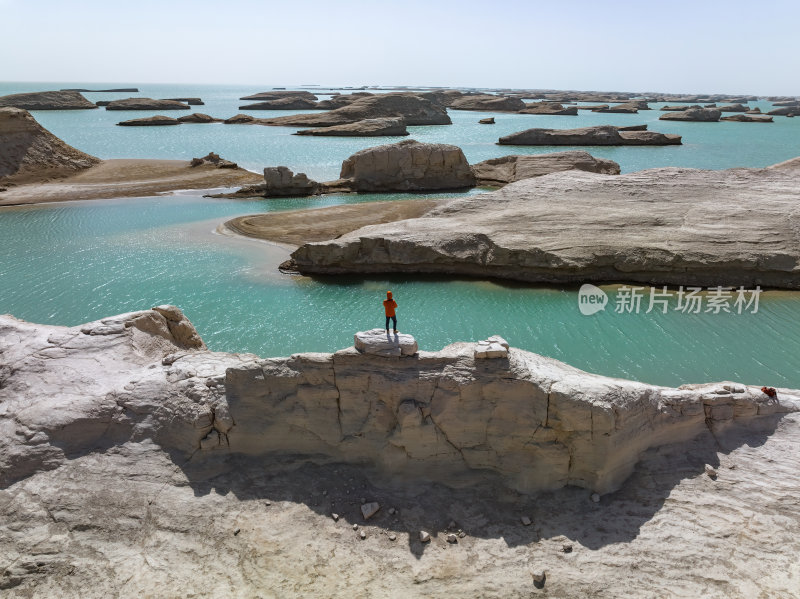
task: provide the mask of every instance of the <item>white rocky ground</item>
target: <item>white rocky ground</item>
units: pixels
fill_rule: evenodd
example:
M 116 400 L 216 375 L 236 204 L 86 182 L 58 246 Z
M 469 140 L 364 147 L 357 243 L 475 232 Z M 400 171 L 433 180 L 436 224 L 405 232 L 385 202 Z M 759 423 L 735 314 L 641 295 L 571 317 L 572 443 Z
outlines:
M 414 357 L 386 358 L 361 354 L 354 350 L 262 360 L 255 356 L 209 353 L 179 310 L 166 307 L 111 318 L 72 329 L 34 325 L 0 317 L 0 595 L 12 597 L 410 597 L 794 597 L 800 595 L 800 477 L 800 416 L 796 391 L 779 389 L 777 402 L 737 384 L 668 389 L 585 374 L 560 363 L 511 348 L 507 358 L 474 359 L 477 344 L 460 344 Z M 431 396 L 423 380 L 431 377 L 493 407 L 492 420 L 511 431 L 528 425 L 514 384 L 527 383 L 529 404 L 538 406 L 536 386 L 548 382 L 571 392 L 550 391 L 546 409 L 559 417 L 545 424 L 559 443 L 581 450 L 569 458 L 568 474 L 628 454 L 640 459 L 627 480 L 602 472 L 566 487 L 529 494 L 513 491 L 515 463 L 529 459 L 511 435 L 506 455 L 497 441 L 487 441 L 497 460 L 489 469 L 470 469 L 469 460 L 429 455 L 431 465 L 442 459 L 469 484 L 455 488 L 439 483 L 439 470 L 401 472 L 376 459 L 369 465 L 349 451 L 381 446 L 378 423 L 391 421 L 385 409 L 398 409 L 394 433 L 404 434 L 402 408 Z M 341 437 L 348 420 L 348 378 L 375 377 L 379 369 L 394 381 L 383 396 L 366 383 L 363 398 L 374 411 L 351 436 Z M 441 413 L 431 400 L 431 429 L 482 422 L 468 419 L 475 406 L 461 405 L 467 415 Z M 318 429 L 330 412 L 319 401 L 329 392 L 328 367 L 339 390 L 330 434 Z M 613 427 L 589 417 L 589 429 L 583 429 L 585 410 L 608 417 Z M 375 501 L 381 508 L 365 521 L 361 504 Z M 603 483 L 620 488 L 597 497 L 591 491 Z M 492 396 L 492 378 L 512 385 Z M 534 587 L 532 573 L 546 572 L 543 588 Z M 514 413 L 506 422 L 498 418 L 503 406 Z M 683 442 L 673 444 L 665 433 L 677 433 Z M 416 383 L 407 369 L 417 361 Z M 420 542 L 420 531 L 431 533 L 430 542 Z

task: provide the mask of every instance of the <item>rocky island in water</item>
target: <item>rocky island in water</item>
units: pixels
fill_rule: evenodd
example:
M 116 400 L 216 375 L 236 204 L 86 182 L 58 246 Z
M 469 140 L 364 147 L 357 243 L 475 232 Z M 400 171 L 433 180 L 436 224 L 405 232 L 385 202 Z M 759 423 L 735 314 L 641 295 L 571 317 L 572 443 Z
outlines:
M 0 591 L 7 597 L 301 597 L 305 596 L 370 597 L 792 597 L 800 594 L 800 456 L 800 390 L 739 380 L 693 381 L 670 387 L 593 374 L 506 342 L 509 331 L 432 348 L 421 343 L 426 331 L 353 330 L 353 346 L 273 357 L 211 350 L 179 306 L 142 306 L 86 323 L 40 324 L 0 315 Z M 617 161 L 582 150 L 608 146 L 685 146 L 694 122 L 679 134 L 653 131 L 638 123 L 557 129 L 529 126 L 497 138 L 499 156 L 470 163 L 459 145 L 415 141 L 415 127 L 456 127 L 450 111 L 496 113 L 495 118 L 473 115 L 476 126 L 504 118 L 577 117 L 579 109 L 636 117 L 655 103 L 671 102 L 657 121 L 702 121 L 715 128 L 788 117 L 799 104 L 787 99 L 769 118 L 748 111 L 748 96 L 682 96 L 518 90 L 395 90 L 332 94 L 325 100 L 306 90 L 273 90 L 241 97 L 245 111 L 305 110 L 275 117 L 195 113 L 177 118 L 155 114 L 122 120 L 123 131 L 217 127 L 240 132 L 285 127 L 310 144 L 330 143 L 329 137 L 411 137 L 362 148 L 343 160 L 338 178 L 320 182 L 288 164 L 265 164 L 257 174 L 214 152 L 191 160 L 99 159 L 60 140 L 28 111 L 97 109 L 77 90 L 12 94 L 0 100 L 0 206 L 146 196 L 186 189 L 213 190 L 213 197 L 264 201 L 335 194 L 455 192 L 456 196 L 396 199 L 239 216 L 213 223 L 223 233 L 279 244 L 292 253 L 275 276 L 428 275 L 555 285 L 588 282 L 800 289 L 800 157 L 763 168 L 705 170 L 670 166 L 623 173 Z M 140 97 L 106 101 L 108 111 L 188 110 L 203 99 Z

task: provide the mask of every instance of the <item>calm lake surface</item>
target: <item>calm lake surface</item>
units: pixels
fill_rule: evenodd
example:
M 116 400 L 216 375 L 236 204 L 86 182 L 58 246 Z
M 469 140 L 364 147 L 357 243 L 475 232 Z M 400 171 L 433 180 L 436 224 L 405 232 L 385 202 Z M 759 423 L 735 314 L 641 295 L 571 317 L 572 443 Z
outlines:
M 604 287 L 612 300 L 604 311 L 588 317 L 579 312 L 577 288 L 547 288 L 479 281 L 400 277 L 312 279 L 279 275 L 275 267 L 288 253 L 272 245 L 213 234 L 218 224 L 231 217 L 251 213 L 421 196 L 348 195 L 306 199 L 247 201 L 206 199 L 194 193 L 172 196 L 45 205 L 0 209 L 0 311 L 34 322 L 69 325 L 168 302 L 181 306 L 211 349 L 274 356 L 303 351 L 330 351 L 351 345 L 354 331 L 383 326 L 380 302 L 388 288 L 397 298 L 400 330 L 416 335 L 422 349 L 435 350 L 452 341 L 475 340 L 502 333 L 512 345 L 557 358 L 588 371 L 668 385 L 728 379 L 762 385 L 800 387 L 797 357 L 800 353 L 800 294 L 791 292 L 762 293 L 757 313 L 684 313 L 678 310 L 674 292 L 665 315 L 656 309 L 646 314 L 646 297 L 639 313 L 615 313 L 615 287 Z M 602 124 L 649 124 L 652 130 L 684 135 L 684 145 L 660 148 L 589 148 L 592 154 L 617 160 L 626 172 L 663 165 L 719 169 L 737 166 L 764 166 L 800 155 L 800 119 L 775 118 L 774 124 L 657 122 L 660 110 L 625 115 L 581 113 L 576 118 L 450 111 L 454 126 L 409 128 L 415 140 L 459 144 L 471 162 L 512 153 L 545 153 L 553 148 L 513 148 L 494 145 L 499 136 L 534 126 L 563 128 Z M 292 137 L 293 128 L 221 125 L 182 125 L 178 127 L 126 128 L 113 126 L 118 121 L 152 114 L 148 112 L 108 112 L 102 109 L 83 111 L 38 111 L 33 114 L 48 129 L 75 147 L 103 158 L 190 158 L 214 151 L 253 170 L 280 163 L 319 179 L 337 178 L 341 161 L 356 150 L 395 140 Z M 45 88 L 139 86 L 141 94 L 85 94 L 91 101 L 136 95 L 160 98 L 200 96 L 207 105 L 192 108 L 222 118 L 241 112 L 238 97 L 272 88 L 69 83 L 1 84 L 0 95 Z M 477 125 L 478 118 L 495 115 L 497 126 Z M 251 113 L 271 116 L 288 113 L 271 111 Z M 750 103 L 768 110 L 769 102 Z

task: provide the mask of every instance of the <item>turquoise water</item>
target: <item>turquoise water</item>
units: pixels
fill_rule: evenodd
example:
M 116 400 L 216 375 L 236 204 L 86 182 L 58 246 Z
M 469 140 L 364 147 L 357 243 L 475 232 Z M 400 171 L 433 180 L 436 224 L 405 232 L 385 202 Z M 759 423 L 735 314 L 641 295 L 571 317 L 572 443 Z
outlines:
M 800 118 L 775 117 L 776 122 L 771 124 L 725 122 L 713 123 L 689 123 L 658 121 L 661 111 L 651 110 L 633 114 L 602 114 L 580 111 L 578 116 L 552 116 L 450 111 L 454 126 L 409 127 L 411 137 L 420 141 L 450 143 L 461 147 L 471 163 L 512 153 L 531 154 L 559 151 L 566 148 L 497 146 L 498 137 L 533 127 L 569 128 L 605 124 L 619 125 L 648 124 L 651 130 L 682 135 L 684 144 L 680 146 L 648 147 L 588 148 L 592 154 L 617 161 L 625 172 L 664 166 L 677 166 L 718 169 L 740 166 L 762 167 L 800 155 Z M 292 135 L 297 127 L 269 127 L 245 125 L 187 124 L 176 127 L 116 127 L 119 121 L 156 114 L 148 111 L 110 111 L 101 108 L 94 110 L 68 111 L 35 111 L 35 117 L 48 129 L 75 147 L 102 158 L 174 158 L 188 159 L 214 151 L 248 169 L 259 171 L 265 166 L 285 165 L 318 180 L 337 179 L 342 161 L 356 151 L 402 138 L 318 138 Z M 140 94 L 85 93 L 91 101 L 137 96 L 161 98 L 174 97 L 201 97 L 206 104 L 191 109 L 224 119 L 240 112 L 238 106 L 252 102 L 237 100 L 242 96 L 268 90 L 272 86 L 214 86 L 118 84 L 118 86 L 139 86 Z M 110 84 L 62 83 L 23 84 L 0 83 L 0 94 L 70 87 L 101 88 Z M 272 117 L 304 111 L 251 111 L 253 116 Z M 494 115 L 497 125 L 479 125 L 477 120 Z M 750 102 L 765 111 L 771 106 L 769 102 Z M 173 111 L 170 116 L 180 116 L 191 111 Z
M 311 279 L 278 275 L 276 267 L 288 254 L 275 246 L 211 234 L 220 222 L 241 214 L 410 197 L 358 195 L 286 200 L 240 201 L 205 199 L 194 194 L 165 197 L 71 203 L 0 209 L 0 310 L 34 322 L 69 325 L 168 302 L 181 306 L 213 350 L 253 352 L 267 357 L 302 351 L 330 351 L 351 345 L 353 331 L 383 326 L 380 301 L 389 287 L 396 293 L 401 331 L 414 333 L 423 349 L 435 350 L 450 342 L 502 334 L 515 346 L 551 356 L 592 372 L 670 385 L 728 378 L 754 384 L 800 387 L 796 356 L 800 354 L 800 293 L 770 292 L 762 296 L 758 314 L 685 314 L 671 309 L 667 314 L 617 314 L 612 309 L 587 317 L 578 311 L 576 288 L 547 288 L 491 282 L 401 277 Z M 546 153 L 553 148 L 516 148 L 494 145 L 499 136 L 529 127 L 574 127 L 587 125 L 652 123 L 650 129 L 683 134 L 685 145 L 660 148 L 591 148 L 591 153 L 618 161 L 625 171 L 668 165 L 719 169 L 736 166 L 763 166 L 800 155 L 800 120 L 777 117 L 775 124 L 657 122 L 658 110 L 629 115 L 581 113 L 575 117 L 494 114 L 497 126 L 477 125 L 487 113 L 450 111 L 454 126 L 410 127 L 414 139 L 459 144 L 471 162 L 511 153 Z M 393 140 L 292 137 L 293 128 L 185 124 L 174 128 L 122 128 L 113 123 L 150 112 L 108 112 L 102 109 L 83 111 L 40 111 L 33 113 L 43 125 L 74 146 L 103 158 L 188 158 L 214 151 L 253 170 L 281 163 L 320 179 L 336 178 L 342 160 L 359 149 Z M 143 96 L 164 97 L 200 96 L 206 103 L 195 110 L 223 118 L 238 113 L 239 96 L 271 88 L 267 86 L 240 87 L 139 85 Z M 117 87 L 131 84 L 1 84 L 0 94 L 67 87 Z M 93 100 L 130 96 L 124 94 L 85 94 Z M 278 115 L 273 111 L 252 114 Z
M 762 296 L 757 314 L 684 314 L 671 309 L 667 314 L 617 314 L 612 309 L 587 317 L 578 311 L 577 290 L 458 280 L 415 279 L 404 277 L 360 279 L 337 277 L 318 280 L 278 275 L 275 268 L 287 253 L 268 244 L 212 235 L 216 223 L 236 215 L 308 206 L 310 200 L 252 201 L 211 200 L 191 195 L 12 208 L 0 212 L 0 310 L 34 322 L 72 325 L 114 314 L 169 302 L 181 306 L 213 350 L 253 352 L 266 357 L 302 351 L 330 351 L 351 345 L 353 331 L 383 326 L 381 301 L 387 288 L 392 290 L 399 304 L 399 329 L 415 334 L 422 349 L 434 350 L 456 340 L 477 340 L 500 332 L 515 346 L 551 356 L 593 372 L 667 385 L 728 379 L 750 383 L 800 387 L 796 356 L 800 354 L 799 293 L 772 292 Z M 376 198 L 334 195 L 323 200 L 327 204 Z

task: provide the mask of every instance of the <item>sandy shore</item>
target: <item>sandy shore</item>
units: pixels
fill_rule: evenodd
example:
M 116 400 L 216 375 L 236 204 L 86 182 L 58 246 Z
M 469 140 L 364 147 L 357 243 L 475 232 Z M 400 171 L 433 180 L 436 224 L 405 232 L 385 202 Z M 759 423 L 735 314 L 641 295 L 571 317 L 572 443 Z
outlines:
M 209 165 L 191 167 L 188 161 L 175 160 L 117 159 L 103 161 L 98 165 L 70 176 L 44 181 L 25 183 L 9 186 L 0 184 L 0 187 L 7 187 L 6 191 L 0 191 L 0 206 L 41 203 L 49 202 L 145 196 L 182 189 L 203 189 L 237 186 L 262 182 L 263 176 L 243 169 L 222 169 Z
M 320 208 L 242 216 L 226 221 L 222 227 L 240 235 L 296 247 L 305 243 L 330 240 L 365 226 L 419 217 L 436 207 L 442 200 L 422 199 L 420 200 L 401 200 L 342 205 Z

